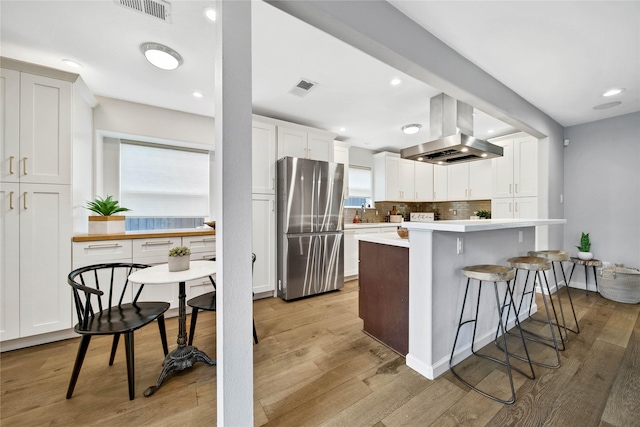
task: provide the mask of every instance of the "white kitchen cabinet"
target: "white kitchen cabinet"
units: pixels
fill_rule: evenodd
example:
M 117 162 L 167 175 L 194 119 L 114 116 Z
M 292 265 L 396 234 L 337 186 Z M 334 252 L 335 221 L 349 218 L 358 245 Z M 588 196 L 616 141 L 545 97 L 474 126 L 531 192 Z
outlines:
M 275 197 L 273 196 L 254 194 L 252 197 L 252 249 L 256 256 L 256 261 L 253 268 L 253 292 L 257 294 L 267 292 L 274 292 L 276 280 L 276 240 Z
M 448 192 L 447 197 L 449 201 L 476 200 L 491 199 L 492 187 L 492 162 L 485 160 L 477 161 L 447 166 L 447 188 Z
M 2 106 L 8 117 L 3 117 L 2 146 L 2 181 L 7 182 L 42 183 L 51 184 L 71 184 L 71 102 L 72 86 L 70 82 L 3 69 L 2 74 Z M 15 102 L 17 94 L 19 101 Z
M 434 192 L 433 171 L 433 164 L 420 162 L 415 162 L 414 167 L 415 201 L 421 202 L 428 201 L 433 201 Z
M 276 126 L 274 125 L 254 121 L 252 127 L 252 193 L 275 194 L 276 166 Z
M 448 174 L 447 170 L 448 166 L 433 165 L 433 177 L 434 182 L 433 184 L 434 190 L 433 201 L 448 201 Z
M 349 153 L 350 145 L 339 141 L 334 141 L 334 147 L 333 162 L 345 165 L 344 166 L 343 195 L 345 198 L 349 197 Z
M 331 136 L 319 133 L 308 132 L 300 129 L 289 128 L 278 125 L 277 130 L 278 159 L 286 156 L 310 159 L 324 161 L 330 161 L 333 140 Z
M 190 261 L 203 260 L 210 260 L 216 256 L 216 236 L 208 235 L 204 236 L 182 236 L 182 245 L 190 248 L 191 252 Z M 192 298 L 214 290 L 212 283 L 208 277 L 207 277 L 186 282 L 186 296 L 187 300 Z
M 492 210 L 491 214 L 493 219 L 508 219 L 512 218 L 521 219 L 534 219 L 538 218 L 538 214 L 537 210 L 538 206 L 538 197 L 524 197 L 522 198 L 504 198 L 492 199 Z
M 363 228 L 361 229 L 349 229 L 344 231 L 344 275 L 345 279 L 352 278 L 358 275 L 359 253 L 359 247 L 358 242 L 355 237 L 358 234 L 372 234 L 381 232 L 382 228 Z M 387 231 L 385 227 L 385 232 Z
M 504 153 L 502 157 L 492 159 L 493 171 L 493 198 L 518 197 L 537 197 L 538 166 L 538 143 L 535 138 L 528 136 L 504 139 L 493 142 L 503 147 Z
M 20 337 L 20 324 L 19 320 L 20 310 L 19 302 L 20 298 L 20 259 L 19 252 L 20 232 L 19 228 L 20 222 L 20 211 L 18 205 L 19 185 L 15 183 L 8 183 L 0 182 L 0 198 L 2 205 L 2 214 L 0 218 L 0 258 L 3 262 L 0 266 L 0 342 Z
M 386 152 L 374 154 L 374 201 L 415 201 L 415 176 L 414 161 L 401 159 L 399 154 Z

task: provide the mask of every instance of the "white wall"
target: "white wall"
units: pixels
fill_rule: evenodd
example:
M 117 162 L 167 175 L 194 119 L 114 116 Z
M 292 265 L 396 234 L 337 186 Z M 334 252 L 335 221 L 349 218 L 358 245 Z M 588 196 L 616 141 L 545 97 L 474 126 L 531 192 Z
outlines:
M 374 164 L 373 154 L 376 152 L 366 149 L 352 146 L 349 150 L 349 164 L 355 165 L 369 167 L 373 170 Z
M 565 228 L 565 246 L 572 254 L 576 254 L 581 232 L 590 233 L 594 257 L 603 261 L 621 262 L 628 266 L 640 268 L 640 112 L 565 128 L 565 138 L 569 138 L 569 144 L 564 150 L 565 215 L 567 220 Z

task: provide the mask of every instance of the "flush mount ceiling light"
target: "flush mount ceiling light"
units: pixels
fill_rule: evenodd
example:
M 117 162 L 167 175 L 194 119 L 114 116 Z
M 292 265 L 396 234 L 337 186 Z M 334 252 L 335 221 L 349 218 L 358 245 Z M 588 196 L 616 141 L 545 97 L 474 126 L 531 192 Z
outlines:
M 141 46 L 141 50 L 149 62 L 156 67 L 166 70 L 173 70 L 182 64 L 183 61 L 181 56 L 175 51 L 169 47 L 156 43 L 146 43 Z
M 69 66 L 73 68 L 82 68 L 82 65 L 79 63 L 69 59 L 63 59 L 62 62 L 68 66 Z
M 613 88 L 603 93 L 603 95 L 601 96 L 608 97 L 620 94 L 621 93 L 626 89 L 623 88 Z
M 408 125 L 404 125 L 401 129 L 404 133 L 409 135 L 414 134 L 418 132 L 422 126 L 419 124 L 409 124 Z

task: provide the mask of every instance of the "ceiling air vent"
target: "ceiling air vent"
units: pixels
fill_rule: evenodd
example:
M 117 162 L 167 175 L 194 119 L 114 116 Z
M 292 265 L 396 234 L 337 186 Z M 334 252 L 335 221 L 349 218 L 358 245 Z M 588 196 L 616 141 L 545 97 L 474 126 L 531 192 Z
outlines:
M 113 0 L 117 3 L 125 7 L 166 22 L 171 22 L 171 4 L 165 1 L 159 0 Z
M 300 97 L 304 97 L 314 88 L 319 84 L 306 79 L 302 78 L 289 92 L 295 95 Z

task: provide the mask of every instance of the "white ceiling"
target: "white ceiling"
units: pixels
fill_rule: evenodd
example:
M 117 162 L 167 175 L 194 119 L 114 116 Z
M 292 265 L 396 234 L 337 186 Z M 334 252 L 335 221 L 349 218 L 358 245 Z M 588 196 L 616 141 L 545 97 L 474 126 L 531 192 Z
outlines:
M 511 2 L 473 1 L 392 1 L 393 5 L 471 61 L 502 82 L 564 126 L 640 111 L 640 1 Z M 11 58 L 74 72 L 60 61 L 67 57 L 83 64 L 80 74 L 94 94 L 213 117 L 214 25 L 203 18 L 203 9 L 213 1 L 172 1 L 171 24 L 125 8 L 112 0 L 88 1 L 2 1 L 0 5 L 0 55 Z M 364 148 L 396 150 L 428 140 L 429 98 L 440 92 L 366 55 L 354 48 L 262 2 L 253 3 L 253 97 L 254 113 L 309 125 L 335 132 L 339 139 Z M 139 45 L 151 41 L 164 44 L 178 50 L 185 63 L 175 71 L 163 71 L 148 64 L 139 50 Z M 485 138 L 514 130 L 509 126 L 477 110 L 475 118 L 475 136 Z M 319 83 L 305 98 L 288 93 L 301 77 Z M 408 123 L 421 123 L 423 130 L 412 137 L 402 134 L 399 127 Z M 600 94 L 612 87 L 623 87 L 627 90 L 614 98 L 603 98 Z M 604 110 L 593 110 L 594 106 L 619 99 L 622 105 Z M 388 83 L 394 76 L 402 79 L 402 85 L 393 87 Z M 206 98 L 196 99 L 190 94 L 195 90 L 203 92 Z

